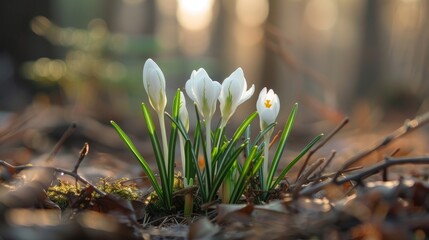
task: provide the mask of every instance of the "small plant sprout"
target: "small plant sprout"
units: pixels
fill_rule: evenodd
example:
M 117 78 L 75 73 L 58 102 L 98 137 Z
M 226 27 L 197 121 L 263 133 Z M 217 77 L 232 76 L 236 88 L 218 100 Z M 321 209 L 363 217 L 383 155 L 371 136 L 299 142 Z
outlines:
M 166 107 L 167 101 L 166 93 L 165 88 L 165 79 L 164 75 L 162 71 L 159 67 L 153 60 L 149 58 L 145 63 L 143 69 L 143 82 L 144 88 L 148 96 L 150 104 L 157 113 L 160 125 L 163 145 L 164 157 L 165 165 L 167 165 L 168 157 L 168 148 L 166 132 L 165 126 L 164 113 Z
M 193 71 L 190 78 L 186 83 L 185 88 L 188 95 L 194 102 L 205 121 L 206 137 L 206 151 L 208 165 L 207 163 L 206 167 L 209 173 L 211 170 L 212 160 L 211 135 L 211 121 L 214 114 L 216 110 L 216 103 L 218 99 L 221 89 L 221 85 L 219 82 L 211 80 L 206 71 L 202 67 L 197 71 Z
M 280 109 L 280 102 L 277 95 L 271 88 L 267 93 L 267 89 L 265 86 L 260 93 L 257 101 L 256 106 L 260 119 L 260 125 L 261 131 L 264 131 L 270 124 L 274 123 L 276 119 Z M 267 181 L 268 173 L 268 166 L 269 148 L 270 138 L 274 129 L 269 130 L 264 136 L 264 159 L 262 171 L 263 178 L 262 179 L 262 189 L 266 192 L 268 185 Z
M 221 90 L 219 98 L 220 105 L 220 109 L 222 118 L 220 127 L 224 128 L 228 121 L 236 110 L 238 106 L 248 100 L 253 94 L 255 88 L 253 84 L 249 90 L 247 90 L 247 83 L 242 69 L 238 68 L 228 77 L 223 81 Z

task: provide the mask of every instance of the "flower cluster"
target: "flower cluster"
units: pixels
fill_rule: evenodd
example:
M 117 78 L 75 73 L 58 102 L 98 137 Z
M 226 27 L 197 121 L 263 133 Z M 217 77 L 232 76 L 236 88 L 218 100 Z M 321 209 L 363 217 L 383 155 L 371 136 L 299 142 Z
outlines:
M 270 140 L 280 108 L 279 98 L 272 89 L 262 88 L 256 103 L 256 111 L 243 120 L 232 136 L 227 136 L 224 131 L 226 125 L 240 105 L 251 98 L 255 91 L 253 83 L 249 89 L 242 69 L 238 68 L 220 83 L 211 79 L 206 71 L 202 68 L 192 71 L 191 75 L 185 85 L 185 91 L 190 100 L 196 105 L 197 123 L 193 131 L 189 131 L 189 117 L 184 93 L 178 88 L 173 101 L 172 115 L 165 112 L 167 102 L 165 77 L 161 69 L 151 58 L 145 62 L 143 69 L 143 85 L 148 97 L 149 103 L 157 114 L 161 133 L 162 147 L 151 114 L 145 103 L 142 103 L 142 109 L 152 146 L 159 174 L 159 179 L 151 168 L 149 163 L 139 152 L 132 141 L 113 120 L 112 125 L 129 148 L 140 162 L 162 204 L 168 209 L 172 208 L 173 185 L 176 177 L 174 171 L 176 163 L 175 158 L 176 139 L 179 139 L 182 167 L 183 187 L 188 188 L 197 183 L 199 195 L 203 202 L 210 202 L 219 198 L 226 203 L 233 203 L 238 202 L 246 189 L 251 178 L 259 178 L 260 184 L 251 191 L 263 193 L 257 198 L 259 202 L 267 200 L 269 194 L 276 186 L 294 164 L 320 139 L 322 135 L 318 136 L 305 147 L 300 154 L 283 169 L 278 177 L 274 179 L 281 156 L 285 147 L 285 143 L 293 125 L 297 109 L 297 104 L 295 104 L 284 127 L 273 158 L 269 159 Z M 253 142 L 250 138 L 250 125 L 259 114 L 260 132 Z M 220 124 L 214 132 L 211 128 L 211 122 L 216 110 L 218 102 L 221 116 Z M 185 215 L 191 215 L 193 196 L 190 192 L 185 195 Z M 169 139 L 167 137 L 164 116 L 168 116 L 171 122 Z M 199 164 L 202 157 L 205 164 Z
M 225 127 L 227 123 L 238 107 L 241 104 L 248 100 L 253 94 L 255 90 L 254 84 L 247 90 L 247 82 L 244 76 L 244 71 L 240 68 L 237 69 L 221 83 L 212 80 L 204 69 L 202 68 L 192 72 L 190 78 L 186 83 L 185 88 L 187 94 L 192 101 L 196 104 L 200 114 L 208 123 L 211 119 L 216 111 L 216 104 L 219 100 L 222 119 L 221 122 L 221 127 Z M 143 83 L 150 102 L 155 111 L 164 111 L 166 103 L 165 86 L 165 81 L 164 74 L 158 66 L 152 59 L 148 59 L 144 65 L 143 76 Z M 262 130 L 275 121 L 280 109 L 280 104 L 279 99 L 272 89 L 267 92 L 267 88 L 263 88 L 259 96 L 256 106 L 260 117 L 261 127 Z M 181 109 L 183 113 L 188 112 L 184 109 Z M 183 116 L 184 120 L 188 118 Z

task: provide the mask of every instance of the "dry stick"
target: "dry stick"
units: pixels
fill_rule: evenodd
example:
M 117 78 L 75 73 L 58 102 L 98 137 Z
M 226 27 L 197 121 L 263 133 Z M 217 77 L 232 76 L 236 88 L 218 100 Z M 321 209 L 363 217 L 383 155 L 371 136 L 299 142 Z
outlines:
M 316 174 L 320 176 L 330 164 L 336 155 L 336 151 L 334 150 L 332 150 L 331 154 L 327 161 L 326 160 L 326 164 L 320 169 L 319 174 Z
M 275 136 L 273 138 L 269 145 L 269 149 L 271 149 L 272 146 L 279 140 L 280 136 L 280 135 L 282 132 L 280 129 Z
M 48 163 L 50 163 L 59 151 L 63 145 L 64 143 L 71 135 L 75 130 L 77 126 L 76 123 L 72 123 L 56 144 L 45 161 Z
M 383 140 L 374 146 L 356 155 L 350 159 L 342 166 L 334 177 L 332 181 L 334 182 L 338 182 L 338 178 L 344 169 L 348 168 L 352 165 L 356 163 L 363 158 L 367 156 L 373 152 L 386 146 L 395 140 L 411 132 L 421 126 L 429 122 L 429 112 L 427 112 L 419 116 L 412 120 L 408 120 L 399 128 L 394 131 L 390 134 L 386 136 Z
M 429 164 L 429 157 L 418 157 L 408 158 L 404 157 L 402 158 L 386 158 L 385 161 L 381 162 L 378 163 L 369 168 L 364 171 L 351 175 L 348 176 L 336 182 L 337 184 L 341 184 L 345 183 L 349 181 L 358 180 L 362 180 L 362 179 L 375 174 L 382 170 L 394 165 L 413 164 Z
M 337 133 L 349 122 L 349 118 L 345 117 L 342 121 L 332 132 L 328 134 L 326 138 L 323 139 L 320 143 L 310 150 L 306 158 L 297 175 L 296 181 L 294 182 L 297 182 L 308 163 L 309 160 L 315 152 L 325 145 L 333 136 Z
M 387 181 L 388 177 L 388 172 L 386 167 L 382 172 L 382 181 Z M 400 150 L 400 148 L 396 148 L 390 155 L 389 153 L 389 157 L 394 157 Z
M 306 177 L 308 178 L 307 181 L 310 182 L 319 180 L 323 178 L 322 174 L 332 161 L 336 155 L 336 151 L 334 150 L 332 150 L 331 154 L 328 159 L 327 159 L 325 164 L 315 173 L 310 177 Z M 333 172 L 332 176 L 334 174 Z
M 29 169 L 40 169 L 53 171 L 58 173 L 67 175 L 71 176 L 85 184 L 91 186 L 94 190 L 96 192 L 102 196 L 108 195 L 104 192 L 100 190 L 94 185 L 87 180 L 76 173 L 72 172 L 62 169 L 53 167 L 43 166 L 39 166 L 25 165 L 15 166 L 6 162 L 2 160 L 0 160 L 0 166 L 4 166 L 8 169 L 12 169 L 17 173 L 24 170 Z
M 334 183 L 340 185 L 350 181 L 359 181 L 365 178 L 377 173 L 382 170 L 394 165 L 411 164 L 429 164 L 429 157 L 416 157 L 412 158 L 387 158 L 384 162 L 380 162 L 365 170 L 355 174 L 346 177 L 340 180 L 334 181 L 327 181 L 318 183 L 306 188 L 300 191 L 300 195 L 310 195 L 319 191 L 328 185 Z M 339 174 L 337 172 L 334 177 Z
M 0 128 L 0 143 L 5 141 L 9 138 L 19 133 L 20 129 L 22 132 L 22 129 L 30 120 L 34 118 L 36 114 L 31 114 L 32 115 L 30 116 L 24 116 L 26 115 L 24 112 L 23 116 L 17 116 L 12 118 L 4 127 Z M 29 114 L 27 114 L 27 115 L 31 115 Z
M 308 167 L 310 168 L 301 175 L 303 176 L 299 178 L 295 183 L 295 187 L 293 193 L 293 197 L 294 199 L 298 197 L 301 187 L 305 182 L 310 175 L 311 174 L 322 164 L 323 164 L 325 160 L 324 158 L 319 158 L 321 159 L 317 159 L 313 164 Z
M 313 176 L 308 179 L 308 182 L 314 182 L 329 178 L 331 178 L 337 173 L 335 172 L 330 172 L 332 173 L 327 173 L 320 176 Z M 347 169 L 343 171 L 343 174 L 354 171 L 363 169 L 363 167 L 359 166 L 355 167 L 352 167 Z
M 83 147 L 80 152 L 79 158 L 75 166 L 73 171 L 72 172 L 76 174 L 77 174 L 77 171 L 81 163 L 85 157 L 89 152 L 89 144 L 86 142 L 85 142 Z

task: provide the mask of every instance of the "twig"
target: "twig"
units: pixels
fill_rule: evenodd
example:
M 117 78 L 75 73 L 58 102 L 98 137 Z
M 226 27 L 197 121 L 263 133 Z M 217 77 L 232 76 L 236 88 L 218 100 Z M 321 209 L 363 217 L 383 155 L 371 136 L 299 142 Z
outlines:
M 68 175 L 78 180 L 87 185 L 91 186 L 98 194 L 102 196 L 108 195 L 104 192 L 100 190 L 94 185 L 84 178 L 76 173 L 66 170 L 58 168 L 46 166 L 41 166 L 23 165 L 15 166 L 6 162 L 2 160 L 0 160 L 0 166 L 4 166 L 5 168 L 14 170 L 15 173 L 19 173 L 21 171 L 28 169 L 37 169 L 48 170 L 62 174 Z
M 63 145 L 64 143 L 71 135 L 75 130 L 77 126 L 76 123 L 72 123 L 62 136 L 58 142 L 56 144 L 45 161 L 49 163 L 49 161 L 50 163 L 59 151 Z
M 330 164 L 336 155 L 336 151 L 334 149 L 331 153 L 330 157 L 328 159 L 325 164 L 320 170 L 318 175 L 321 175 Z
M 321 159 L 317 159 L 310 167 L 309 165 L 309 169 L 303 173 L 301 177 L 295 182 L 295 187 L 293 192 L 293 196 L 294 200 L 299 194 L 299 192 L 302 186 L 308 178 L 320 165 L 324 163 L 325 159 L 323 158 L 319 158 Z
M 272 146 L 279 140 L 280 136 L 280 135 L 282 132 L 281 130 L 277 132 L 277 133 L 273 138 L 269 145 L 269 149 L 271 149 Z
M 408 120 L 399 128 L 394 131 L 390 134 L 385 137 L 384 139 L 374 146 L 356 155 L 347 161 L 340 169 L 334 177 L 332 181 L 336 182 L 339 176 L 343 170 L 358 162 L 358 161 L 367 156 L 371 153 L 386 146 L 395 140 L 411 132 L 421 126 L 429 122 L 429 112 L 421 115 L 412 120 Z
M 342 121 L 332 132 L 327 135 L 327 137 L 323 139 L 320 143 L 310 150 L 306 158 L 297 175 L 296 181 L 294 182 L 297 182 L 308 163 L 309 160 L 315 152 L 319 150 L 322 147 L 349 122 L 349 118 L 345 117 Z
M 320 182 L 313 185 L 302 190 L 301 189 L 300 195 L 310 195 L 321 190 L 326 186 L 333 183 L 340 185 L 350 181 L 360 181 L 365 178 L 381 171 L 386 168 L 396 165 L 409 164 L 429 164 L 429 157 L 416 157 L 412 158 L 388 158 L 384 161 L 378 163 L 367 169 L 355 174 L 351 175 L 340 180 L 334 181 L 333 180 L 329 181 Z M 336 172 L 335 176 L 343 174 Z
M 386 167 L 384 170 L 383 168 L 382 175 L 382 179 L 383 181 L 387 181 L 388 179 L 388 172 Z M 394 157 L 400 150 L 400 148 L 396 148 L 389 156 L 390 157 Z
M 334 176 L 335 176 L 336 172 L 330 172 L 332 173 L 327 173 L 320 176 L 313 176 L 308 179 L 309 182 L 313 182 L 322 180 L 326 179 L 331 178 Z M 356 167 L 352 167 L 345 170 L 344 170 L 343 174 L 345 173 L 352 172 L 354 171 L 363 169 L 363 167 L 362 166 L 358 166 Z
M 85 143 L 79 154 L 79 158 L 72 172 L 76 174 L 77 174 L 77 171 L 81 163 L 85 157 L 89 152 L 89 145 L 86 141 Z
M 385 161 L 380 162 L 365 170 L 361 172 L 351 175 L 348 176 L 340 180 L 335 181 L 338 184 L 342 184 L 349 181 L 357 180 L 361 180 L 367 177 L 377 173 L 382 170 L 394 165 L 413 164 L 429 164 L 429 157 L 416 157 L 412 158 L 386 158 Z

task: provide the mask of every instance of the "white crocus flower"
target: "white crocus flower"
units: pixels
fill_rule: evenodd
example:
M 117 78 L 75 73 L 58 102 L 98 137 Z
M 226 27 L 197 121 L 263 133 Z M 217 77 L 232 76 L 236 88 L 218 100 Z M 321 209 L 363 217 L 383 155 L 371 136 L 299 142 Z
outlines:
M 219 99 L 222 118 L 221 127 L 225 126 L 227 122 L 236 110 L 238 106 L 247 100 L 253 95 L 254 91 L 254 85 L 252 84 L 251 88 L 247 91 L 247 83 L 242 69 L 238 68 L 227 78 L 223 81 Z
M 197 71 L 193 71 L 190 78 L 186 83 L 185 88 L 188 95 L 195 103 L 197 106 L 198 110 L 204 119 L 206 123 L 206 153 L 208 162 L 207 169 L 208 172 L 211 172 L 211 156 L 212 152 L 211 145 L 211 120 L 214 113 L 216 109 L 216 103 L 220 93 L 221 89 L 221 84 L 216 81 L 212 81 L 205 70 L 201 68 Z
M 206 71 L 202 67 L 197 71 L 193 71 L 190 78 L 186 83 L 185 88 L 188 95 L 197 105 L 197 107 L 200 113 L 206 120 L 211 119 L 216 109 L 216 102 L 219 96 L 221 89 L 221 85 L 219 82 L 211 80 Z
M 149 58 L 145 63 L 143 69 L 143 84 L 146 92 L 149 98 L 149 101 L 154 110 L 157 112 L 160 125 L 163 147 L 164 157 L 163 155 L 165 166 L 168 166 L 168 148 L 166 131 L 165 126 L 164 113 L 167 102 L 165 87 L 165 79 L 164 75 L 162 71 L 159 67 L 153 60 Z
M 280 107 L 280 103 L 277 94 L 271 89 L 267 92 L 267 88 L 263 88 L 259 95 L 259 97 L 256 105 L 257 109 L 260 119 L 260 124 L 261 130 L 264 130 L 269 124 L 274 123 L 276 119 L 279 112 Z M 269 145 L 270 141 L 270 137 L 273 131 L 272 130 L 265 134 L 264 139 L 264 160 L 262 168 L 262 175 L 263 183 L 262 187 L 264 191 L 268 191 L 269 183 L 267 183 L 268 171 Z
M 149 98 L 149 102 L 156 112 L 163 114 L 167 103 L 167 100 L 165 88 L 165 79 L 164 75 L 162 71 L 159 67 L 152 59 L 148 59 L 145 63 L 143 69 L 143 82 L 144 88 Z
M 280 109 L 280 102 L 278 97 L 271 88 L 267 93 L 267 87 L 263 88 L 259 95 L 256 106 L 260 118 L 260 122 L 261 130 L 264 130 L 269 124 L 274 123 L 276 119 Z

